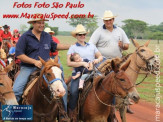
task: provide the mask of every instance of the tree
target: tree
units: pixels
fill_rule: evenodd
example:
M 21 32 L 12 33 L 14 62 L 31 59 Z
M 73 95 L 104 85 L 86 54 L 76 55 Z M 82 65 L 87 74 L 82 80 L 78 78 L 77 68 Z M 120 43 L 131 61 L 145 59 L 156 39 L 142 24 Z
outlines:
M 123 21 L 125 24 L 122 28 L 125 30 L 126 34 L 130 37 L 139 38 L 137 37 L 142 38 L 143 37 L 143 33 L 144 33 L 147 27 L 147 23 L 143 21 L 139 20 L 128 19 Z
M 21 24 L 20 27 L 20 32 L 23 33 L 26 31 L 27 27 L 25 24 Z
M 81 25 L 85 26 L 86 30 L 89 31 L 90 36 L 98 26 L 97 23 L 98 23 L 97 20 L 97 16 L 92 17 L 94 18 L 70 18 L 69 21 L 66 22 L 70 24 L 69 25 L 73 26 L 71 27 L 75 27 L 79 24 L 83 24 Z
M 48 27 L 53 31 L 55 32 L 55 35 L 58 35 L 58 27 L 53 27 L 48 25 L 48 23 L 45 23 L 45 28 Z

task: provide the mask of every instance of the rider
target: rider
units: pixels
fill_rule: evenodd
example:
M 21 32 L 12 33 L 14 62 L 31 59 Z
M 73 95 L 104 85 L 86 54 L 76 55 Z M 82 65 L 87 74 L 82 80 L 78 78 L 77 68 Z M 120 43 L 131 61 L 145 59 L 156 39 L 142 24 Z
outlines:
M 11 46 L 10 41 L 12 37 L 11 33 L 9 31 L 9 26 L 7 25 L 5 25 L 3 26 L 4 30 L 2 34 L 1 33 L 2 40 L 8 40 L 9 42 L 7 44 L 9 49 Z
M 85 62 L 74 62 L 70 60 L 71 54 L 74 53 L 78 53 L 82 58 L 86 58 L 93 62 L 95 64 L 97 64 L 103 60 L 103 58 L 101 54 L 93 44 L 90 44 L 86 42 L 86 35 L 87 33 L 83 25 L 79 24 L 80 25 L 77 25 L 76 29 L 71 33 L 73 37 L 77 39 L 77 40 L 76 44 L 72 45 L 69 49 L 67 55 L 67 62 L 68 66 L 74 67 L 78 67 L 83 66 L 88 69 L 89 65 L 89 63 Z M 78 91 L 79 81 L 80 77 L 76 79 L 71 79 L 70 94 L 69 104 L 70 112 L 70 116 L 74 111 L 75 113 L 75 108 L 77 105 L 78 96 L 79 90 Z M 74 118 L 75 120 L 77 119 L 75 118 Z
M 17 101 L 19 102 L 23 93 L 23 91 L 28 81 L 29 75 L 38 68 L 42 68 L 42 64 L 38 57 L 40 56 L 42 59 L 47 60 L 50 58 L 49 54 L 50 50 L 53 51 L 57 50 L 55 49 L 62 50 L 66 50 L 70 47 L 69 45 L 59 44 L 53 42 L 51 37 L 48 33 L 44 32 L 45 22 L 45 21 L 49 21 L 46 19 L 44 19 L 40 16 L 43 14 L 35 14 L 38 15 L 27 23 L 32 24 L 33 27 L 31 28 L 20 37 L 18 42 L 16 46 L 16 57 L 20 59 L 21 61 L 21 65 L 20 72 L 14 83 L 13 88 Z M 67 110 L 67 87 L 64 81 L 63 84 L 63 85 L 66 91 L 66 93 L 63 98 L 64 106 L 66 112 Z
M 79 77 L 81 76 L 79 83 L 79 90 L 82 90 L 83 88 L 84 83 L 85 79 L 90 75 L 88 73 L 93 70 L 93 66 L 92 62 L 89 61 L 91 60 L 81 58 L 79 54 L 78 53 L 74 53 L 72 54 L 71 55 L 70 60 L 73 62 L 88 62 L 89 64 L 89 68 L 88 69 L 82 66 L 78 67 L 76 67 L 74 68 L 74 72 L 72 74 L 72 79 L 74 79 L 74 80 Z
M 113 24 L 116 16 L 114 16 L 112 12 L 110 10 L 106 10 L 108 11 L 105 11 L 103 17 L 102 17 L 104 24 L 104 25 L 96 29 L 94 33 L 92 35 L 89 41 L 89 42 L 94 44 L 104 57 L 109 58 L 122 57 L 122 50 L 128 50 L 129 46 L 130 43 L 128 38 L 126 34 L 123 29 Z M 128 111 L 129 113 L 133 113 L 134 112 L 130 110 L 128 106 Z

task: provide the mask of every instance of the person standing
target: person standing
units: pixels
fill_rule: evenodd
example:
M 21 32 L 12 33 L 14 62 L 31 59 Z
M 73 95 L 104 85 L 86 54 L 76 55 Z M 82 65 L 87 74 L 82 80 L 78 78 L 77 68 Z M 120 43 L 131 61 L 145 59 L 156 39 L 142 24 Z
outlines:
M 95 31 L 92 35 L 89 41 L 89 43 L 93 43 L 105 58 L 109 59 L 117 57 L 122 57 L 122 51 L 124 50 L 128 50 L 130 42 L 126 34 L 123 29 L 115 25 L 114 26 L 115 17 L 116 17 L 110 10 L 106 10 L 102 18 L 104 24 L 95 30 Z M 127 111 L 127 112 L 132 114 L 133 112 L 128 106 Z
M 115 17 L 111 11 L 105 11 L 102 20 L 103 18 L 104 25 L 99 27 L 95 31 L 92 35 L 89 41 L 89 42 L 94 44 L 104 57 L 109 58 L 122 57 L 122 55 L 121 51 L 123 50 L 127 50 L 129 48 L 129 44 L 130 44 L 129 40 L 126 34 L 123 29 L 115 25 L 114 26 Z

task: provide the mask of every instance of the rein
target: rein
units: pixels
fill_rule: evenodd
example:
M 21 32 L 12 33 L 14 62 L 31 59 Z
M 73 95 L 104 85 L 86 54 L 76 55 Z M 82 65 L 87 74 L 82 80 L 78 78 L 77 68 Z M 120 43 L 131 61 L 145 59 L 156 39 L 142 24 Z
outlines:
M 124 103 L 126 98 L 127 98 L 127 96 L 124 98 L 123 98 L 119 95 L 114 94 L 107 90 L 106 90 L 102 84 L 102 80 L 103 82 L 102 78 L 99 82 L 100 82 L 100 86 L 101 85 L 103 90 L 108 94 L 114 97 L 117 97 L 124 100 L 123 101 L 121 104 L 123 104 Z M 118 105 L 108 104 L 103 102 L 98 96 L 95 89 L 95 85 L 94 87 L 94 91 L 95 95 L 99 102 L 106 106 L 108 106 L 115 107 L 120 105 Z M 123 88 L 122 85 L 121 85 L 116 82 L 121 88 L 127 92 L 127 90 L 128 90 L 133 87 L 135 86 L 133 86 L 128 89 Z M 115 77 L 113 78 L 117 78 L 117 79 L 119 78 Z M 112 70 L 112 72 L 113 72 L 113 71 Z M 109 75 L 110 75 L 110 74 L 109 73 Z

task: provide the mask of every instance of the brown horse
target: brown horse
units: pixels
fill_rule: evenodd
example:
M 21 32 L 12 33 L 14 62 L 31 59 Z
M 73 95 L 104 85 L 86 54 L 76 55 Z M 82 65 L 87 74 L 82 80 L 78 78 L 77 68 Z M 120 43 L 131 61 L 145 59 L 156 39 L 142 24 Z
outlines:
M 143 78 L 145 78 L 148 74 L 153 73 L 154 75 L 154 71 L 157 71 L 158 69 L 156 60 L 154 54 L 151 49 L 148 48 L 149 42 L 151 41 L 147 41 L 144 45 L 140 46 L 136 41 L 132 39 L 132 41 L 134 45 L 136 48 L 135 52 L 123 58 L 124 59 L 126 59 L 121 63 L 121 67 L 122 66 L 129 63 L 129 65 L 125 72 L 126 74 L 129 78 L 132 83 L 135 84 L 136 81 L 139 74 L 143 74 L 147 75 Z M 121 103 L 121 100 L 117 98 L 116 100 L 117 104 L 120 104 L 122 105 L 119 107 L 118 108 L 120 112 L 120 117 L 121 115 L 122 122 L 126 122 L 126 109 L 125 105 L 122 104 Z M 110 69 L 110 65 L 108 65 L 109 60 L 106 60 L 100 67 L 100 71 L 101 71 L 106 74 L 107 74 L 109 68 Z M 143 73 L 140 73 L 140 71 L 143 71 Z M 142 79 L 142 81 L 140 83 L 144 81 Z
M 133 43 L 136 48 L 135 52 L 130 55 L 126 62 L 126 63 L 129 62 L 131 63 L 129 65 L 125 72 L 126 74 L 129 78 L 132 83 L 135 84 L 138 76 L 139 74 L 143 74 L 147 75 L 151 73 L 155 74 L 154 73 L 154 71 L 158 70 L 157 69 L 155 56 L 152 50 L 148 48 L 149 42 L 151 41 L 147 41 L 144 45 L 140 46 L 135 40 L 132 40 Z M 121 118 L 122 120 L 122 122 L 126 122 L 126 108 L 123 104 L 119 109 Z M 121 101 L 122 100 L 116 99 L 117 103 L 119 104 Z M 144 73 L 140 73 L 140 71 L 144 71 Z
M 114 60 L 111 61 L 111 66 L 114 72 L 112 72 L 103 78 L 100 77 L 100 76 L 94 79 L 94 84 L 92 90 L 89 92 L 83 107 L 83 113 L 82 111 L 83 121 L 86 122 L 107 122 L 107 117 L 110 115 L 111 111 L 112 103 L 114 95 L 115 96 L 124 99 L 127 97 L 131 98 L 133 101 L 138 102 L 139 98 L 139 96 L 135 88 L 132 83 L 129 79 L 124 71 L 128 66 L 127 64 L 120 69 L 116 66 L 118 65 L 114 63 Z
M 46 62 L 42 59 L 40 58 L 41 61 L 43 65 L 43 69 L 41 71 L 39 78 L 35 84 L 30 90 L 26 97 L 24 99 L 24 103 L 27 104 L 33 105 L 33 116 L 34 114 L 33 121 L 36 122 L 42 122 L 40 121 L 49 122 L 55 122 L 56 120 L 57 115 L 58 111 L 58 107 L 56 104 L 56 98 L 63 97 L 66 91 L 65 90 L 62 83 L 61 78 L 61 74 L 62 72 L 58 63 L 58 58 L 57 56 L 54 60 L 50 59 L 50 60 Z
M 3 67 L 0 63 L 0 102 L 4 105 L 18 105 L 15 95 L 12 89 L 12 82 L 10 78 L 9 78 L 7 73 L 4 68 L 6 67 Z

